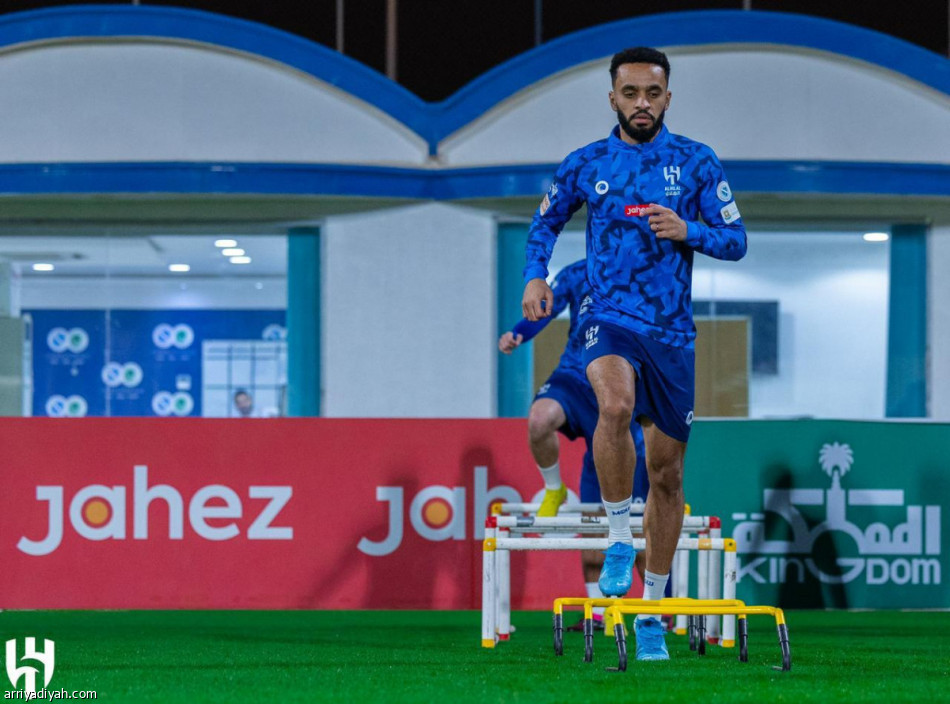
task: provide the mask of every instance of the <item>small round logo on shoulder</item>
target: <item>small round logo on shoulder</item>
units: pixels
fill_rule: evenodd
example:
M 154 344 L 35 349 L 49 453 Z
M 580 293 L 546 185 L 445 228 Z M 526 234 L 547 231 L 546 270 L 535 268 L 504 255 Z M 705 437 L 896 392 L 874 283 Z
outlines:
M 732 200 L 732 194 L 731 189 L 727 181 L 722 181 L 718 184 L 716 193 L 718 198 L 723 202 L 728 202 Z
M 602 195 L 606 194 L 609 189 L 609 185 L 606 181 L 600 180 L 595 185 L 595 190 L 597 194 Z

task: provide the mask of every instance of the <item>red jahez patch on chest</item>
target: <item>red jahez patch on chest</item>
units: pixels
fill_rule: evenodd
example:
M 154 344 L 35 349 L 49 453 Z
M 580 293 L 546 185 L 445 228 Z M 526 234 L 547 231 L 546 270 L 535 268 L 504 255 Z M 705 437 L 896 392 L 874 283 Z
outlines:
M 630 217 L 638 217 L 646 215 L 645 211 L 650 206 L 646 204 L 638 204 L 636 205 L 625 205 L 625 216 Z

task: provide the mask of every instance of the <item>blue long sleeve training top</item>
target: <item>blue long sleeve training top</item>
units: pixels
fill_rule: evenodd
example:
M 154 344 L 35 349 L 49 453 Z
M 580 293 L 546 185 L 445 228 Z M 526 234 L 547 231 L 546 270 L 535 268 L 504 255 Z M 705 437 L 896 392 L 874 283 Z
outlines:
M 711 147 L 668 131 L 664 125 L 652 142 L 631 146 L 620 138 L 618 125 L 607 139 L 596 141 L 570 154 L 561 164 L 531 223 L 523 280 L 548 277 L 547 266 L 558 234 L 573 214 L 586 202 L 588 209 L 586 234 L 587 272 L 593 312 L 597 317 L 670 345 L 692 348 L 695 335 L 691 302 L 692 259 L 695 251 L 723 260 L 739 260 L 746 254 L 746 232 L 723 169 Z M 683 242 L 656 238 L 642 210 L 652 203 L 673 209 L 687 224 L 687 239 Z

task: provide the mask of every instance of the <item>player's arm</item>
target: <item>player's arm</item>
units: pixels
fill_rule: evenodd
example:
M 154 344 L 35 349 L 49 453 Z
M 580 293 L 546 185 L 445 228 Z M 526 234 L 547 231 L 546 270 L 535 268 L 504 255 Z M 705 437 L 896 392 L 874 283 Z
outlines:
M 718 259 L 735 261 L 741 259 L 747 252 L 747 234 L 724 171 L 717 157 L 710 152 L 711 159 L 707 163 L 699 193 L 700 212 L 704 222 L 688 222 L 686 243 L 697 251 Z
M 739 260 L 745 255 L 747 247 L 746 232 L 721 165 L 715 155 L 710 152 L 710 158 L 700 180 L 699 208 L 703 221 L 684 221 L 674 210 L 653 203 L 645 212 L 649 217 L 649 226 L 657 238 L 684 242 L 698 252 L 723 260 Z
M 570 304 L 570 286 L 564 284 L 564 269 L 556 276 L 551 288 L 553 295 L 553 305 L 550 315 L 534 321 L 524 318 L 514 325 L 511 331 L 504 333 L 499 340 L 499 350 L 508 355 L 521 344 L 530 340 L 538 334 Z
M 577 173 L 582 165 L 579 152 L 574 152 L 563 161 L 557 170 L 551 187 L 545 195 L 532 220 L 526 250 L 526 265 L 523 272 L 525 287 L 522 304 L 523 316 L 529 321 L 537 321 L 552 314 L 554 307 L 554 295 L 546 281 L 551 254 L 558 235 L 573 214 L 584 202 L 583 194 L 577 187 Z

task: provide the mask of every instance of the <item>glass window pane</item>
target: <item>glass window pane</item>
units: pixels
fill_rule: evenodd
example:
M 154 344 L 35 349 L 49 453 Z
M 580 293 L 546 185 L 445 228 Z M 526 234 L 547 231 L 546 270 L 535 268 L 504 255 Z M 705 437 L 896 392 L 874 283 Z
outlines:
M 705 415 L 747 415 L 754 418 L 801 416 L 867 419 L 884 418 L 889 284 L 889 242 L 865 242 L 861 233 L 836 231 L 798 232 L 789 231 L 749 231 L 749 254 L 739 263 L 724 262 L 697 255 L 694 264 L 694 308 L 701 337 L 697 344 L 697 397 L 701 397 L 700 376 L 708 398 L 728 399 L 719 409 L 739 406 L 744 392 L 747 399 L 747 413 L 701 413 Z M 705 359 L 699 360 L 700 346 L 705 349 Z
M 285 323 L 286 313 L 286 237 L 274 234 L 205 232 L 188 233 L 130 232 L 106 228 L 94 233 L 25 233 L 0 236 L 0 261 L 5 261 L 15 295 L 10 308 L 22 328 L 22 401 L 18 413 L 51 416 L 255 416 L 283 414 L 286 379 Z M 247 403 L 235 404 L 235 393 L 244 389 Z M 212 362 L 224 354 L 224 363 Z

